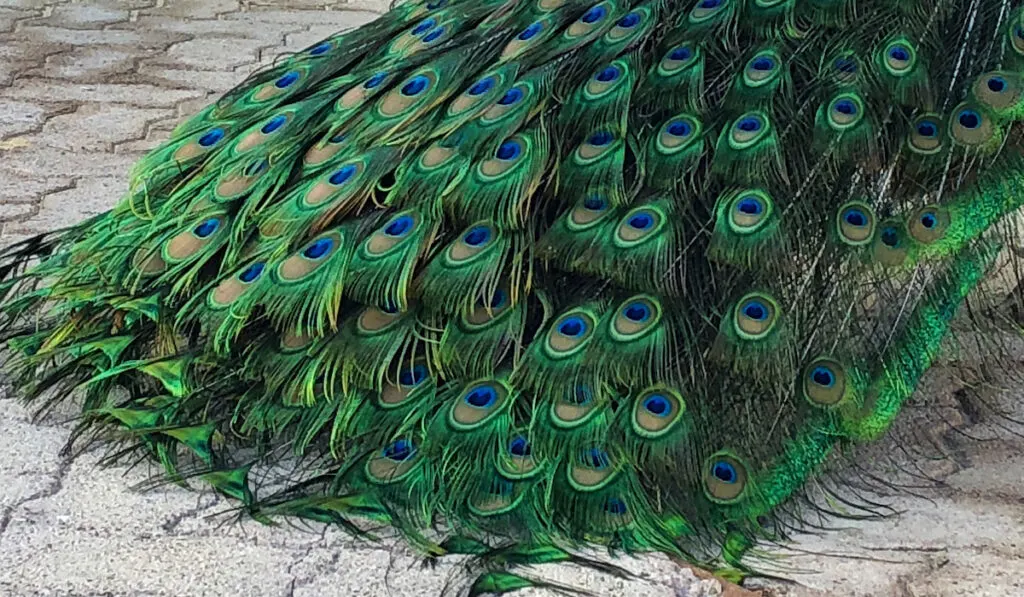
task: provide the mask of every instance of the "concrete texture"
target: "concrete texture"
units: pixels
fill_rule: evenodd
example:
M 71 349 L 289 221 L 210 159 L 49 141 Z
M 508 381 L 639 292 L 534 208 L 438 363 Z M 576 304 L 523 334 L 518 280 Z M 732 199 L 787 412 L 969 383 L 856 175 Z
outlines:
M 126 187 L 126 171 L 143 152 L 162 141 L 174 125 L 280 53 L 299 49 L 337 30 L 370 21 L 386 4 L 379 0 L 327 1 L 315 0 L 0 0 L 0 244 L 69 224 L 111 207 Z M 98 469 L 99 453 L 87 453 L 71 460 L 58 456 L 70 426 L 57 419 L 31 423 L 25 411 L 9 399 L 0 401 L 0 596 L 194 596 L 217 595 L 286 596 L 405 596 L 437 594 L 455 571 L 450 564 L 424 571 L 400 545 L 374 546 L 353 541 L 337 531 L 239 524 L 223 512 L 230 506 L 214 496 L 168 486 L 143 493 L 132 489 L 150 473 L 145 467 Z M 944 404 L 955 431 L 943 426 L 935 433 L 947 458 L 926 464 L 938 487 L 885 499 L 902 513 L 880 521 L 833 523 L 842 529 L 820 535 L 800 535 L 776 566 L 793 581 L 767 583 L 766 595 L 939 597 L 1024 595 L 1024 441 L 1011 433 L 998 431 L 990 419 L 971 420 L 951 403 L 959 383 L 940 371 L 922 394 L 929 404 Z M 697 581 L 691 572 L 659 557 L 624 562 L 642 577 L 632 584 L 578 570 L 551 567 L 538 574 L 607 595 L 696 596 L 721 594 L 717 581 Z M 890 473 L 883 463 L 871 469 L 883 476 Z

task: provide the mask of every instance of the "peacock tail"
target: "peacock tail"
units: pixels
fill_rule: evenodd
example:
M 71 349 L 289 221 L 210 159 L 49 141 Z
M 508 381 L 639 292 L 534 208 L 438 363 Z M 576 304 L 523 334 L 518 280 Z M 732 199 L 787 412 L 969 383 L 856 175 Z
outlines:
M 26 400 L 44 412 L 75 392 L 82 404 L 74 440 L 112 442 L 116 458 L 155 457 L 173 482 L 205 482 L 261 522 L 288 516 L 336 524 L 360 536 L 392 528 L 427 556 L 470 555 L 480 564 L 470 595 L 552 585 L 514 571 L 523 564 L 588 561 L 578 553 L 594 545 L 625 553 L 656 552 L 749 574 L 752 546 L 783 539 L 823 487 L 811 482 L 852 446 L 882 437 L 944 345 L 956 339 L 950 325 L 965 301 L 985 305 L 1010 264 L 1002 243 L 1019 237 L 1013 216 L 1024 200 L 1024 10 L 1016 0 L 420 0 L 400 4 L 373 23 L 333 36 L 254 75 L 179 127 L 132 170 L 128 193 L 115 209 L 69 228 L 14 244 L 0 256 L 1 336 L 8 343 L 8 377 Z M 254 469 L 297 462 L 285 483 L 261 484 Z M 1004 350 L 994 331 L 970 336 L 993 359 Z

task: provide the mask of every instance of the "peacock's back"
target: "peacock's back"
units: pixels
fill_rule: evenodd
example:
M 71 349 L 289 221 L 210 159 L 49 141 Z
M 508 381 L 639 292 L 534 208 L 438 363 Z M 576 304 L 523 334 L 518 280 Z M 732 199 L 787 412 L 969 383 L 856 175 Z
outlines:
M 80 435 L 118 439 L 125 451 L 151 453 L 174 479 L 201 478 L 261 520 L 284 515 L 337 523 L 358 534 L 366 518 L 395 528 L 427 554 L 470 553 L 489 563 L 472 590 L 499 592 L 538 584 L 502 567 L 568 559 L 583 544 L 668 553 L 698 561 L 720 556 L 736 568 L 748 546 L 797 521 L 806 484 L 841 446 L 877 438 L 887 429 L 948 337 L 951 318 L 1000 257 L 1000 240 L 1017 230 L 1005 217 L 1024 203 L 1024 14 L 1015 1 L 991 0 L 422 0 L 399 5 L 377 21 L 280 60 L 187 121 L 133 170 L 129 194 L 115 209 L 72 228 L 16 244 L 3 255 L 2 335 L 16 356 L 8 366 L 26 397 L 46 408 L 78 386 L 84 393 Z M 249 470 L 282 460 L 286 445 L 302 462 L 285 488 L 260 492 Z

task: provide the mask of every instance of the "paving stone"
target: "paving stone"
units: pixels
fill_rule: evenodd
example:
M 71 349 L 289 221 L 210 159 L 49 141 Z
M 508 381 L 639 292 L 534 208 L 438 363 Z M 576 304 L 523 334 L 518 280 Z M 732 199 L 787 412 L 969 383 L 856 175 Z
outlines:
M 166 109 L 147 109 L 117 104 L 90 103 L 81 105 L 76 112 L 55 117 L 49 120 L 44 126 L 41 134 L 34 138 L 35 141 L 58 149 L 64 149 L 78 152 L 87 151 L 111 151 L 116 143 L 145 138 L 147 126 L 150 122 L 175 116 L 174 111 Z
M 98 29 L 105 25 L 128 20 L 129 16 L 129 10 L 122 10 L 101 6 L 94 2 L 77 4 L 66 4 L 54 6 L 48 17 L 35 20 L 30 24 L 37 25 L 85 30 Z
M 204 95 L 204 91 L 186 88 L 173 88 L 142 84 L 94 84 L 68 85 L 58 79 L 22 79 L 16 87 L 0 88 L 0 95 L 12 98 L 32 99 L 43 98 L 47 101 L 56 102 L 114 103 L 145 107 L 172 107 L 184 100 Z
M 200 19 L 215 19 L 218 15 L 225 14 L 238 10 L 240 6 L 240 2 L 236 0 L 180 0 L 139 10 L 140 15 L 155 15 L 171 17 L 180 22 L 193 22 Z
M 56 78 L 66 81 L 89 83 L 109 82 L 118 76 L 133 73 L 136 67 L 135 61 L 158 50 L 142 52 L 125 50 L 121 47 L 89 46 L 78 46 L 71 50 L 48 59 L 42 67 L 26 71 L 25 75 L 46 78 Z

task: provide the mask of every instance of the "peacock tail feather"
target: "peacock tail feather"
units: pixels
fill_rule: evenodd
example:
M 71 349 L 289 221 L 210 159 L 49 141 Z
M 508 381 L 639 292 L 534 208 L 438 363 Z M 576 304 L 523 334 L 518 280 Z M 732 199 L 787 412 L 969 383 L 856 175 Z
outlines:
M 1008 0 L 413 0 L 359 29 L 337 34 L 256 74 L 180 126 L 132 171 L 130 189 L 117 208 L 77 225 L 15 244 L 0 254 L 0 335 L 8 346 L 7 372 L 25 400 L 43 411 L 81 389 L 82 417 L 75 438 L 116 442 L 118 455 L 149 454 L 178 482 L 204 481 L 262 522 L 284 515 L 331 523 L 367 537 L 367 522 L 394 529 L 430 558 L 462 553 L 479 564 L 470 595 L 538 587 L 571 590 L 512 571 L 526 564 L 566 562 L 603 567 L 577 553 L 589 544 L 627 552 L 659 552 L 744 574 L 757 569 L 747 551 L 799 525 L 810 482 L 856 445 L 884 435 L 944 345 L 955 339 L 952 323 L 963 303 L 988 300 L 982 281 L 1007 274 L 1003 243 L 1020 235 L 1011 216 L 1024 202 L 1024 8 Z M 286 485 L 264 488 L 249 472 L 291 460 L 300 462 Z M 996 340 L 981 343 L 998 359 L 1003 349 Z

